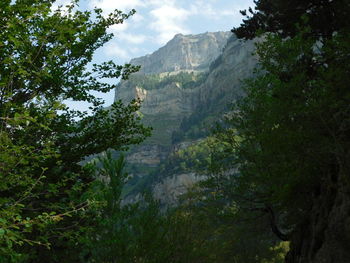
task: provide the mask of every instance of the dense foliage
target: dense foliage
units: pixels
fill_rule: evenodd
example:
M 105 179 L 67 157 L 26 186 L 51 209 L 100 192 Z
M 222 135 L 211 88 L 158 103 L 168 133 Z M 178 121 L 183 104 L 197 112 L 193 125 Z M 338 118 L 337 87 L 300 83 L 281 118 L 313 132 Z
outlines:
M 114 161 L 108 153 L 104 158 L 99 158 L 101 163 L 97 171 L 102 177 L 105 182 L 96 182 L 93 191 L 99 201 L 103 203 L 104 210 L 95 218 L 96 224 L 89 241 L 90 245 L 86 255 L 90 262 L 169 262 L 174 263 L 209 262 L 237 262 L 282 263 L 284 255 L 288 245 L 284 243 L 279 244 L 266 229 L 267 220 L 257 222 L 248 218 L 242 223 L 242 215 L 238 216 L 238 211 L 233 203 L 223 202 L 223 195 L 206 182 L 206 192 L 200 188 L 194 189 L 183 197 L 184 202 L 176 208 L 166 209 L 148 195 L 143 196 L 138 202 L 122 205 L 121 190 L 127 176 L 123 169 L 125 164 L 122 157 Z M 199 144 L 194 148 L 199 149 Z
M 327 38 L 332 37 L 333 33 L 349 27 L 350 23 L 347 17 L 350 11 L 350 3 L 346 0 L 329 1 L 321 0 L 295 0 L 291 1 L 283 0 L 254 0 L 255 7 L 240 12 L 246 17 L 240 27 L 233 29 L 233 32 L 240 38 L 253 39 L 258 32 L 272 32 L 285 37 L 298 35 L 299 29 L 295 24 L 300 23 L 300 18 L 307 16 L 310 29 L 307 35 L 317 38 Z
M 78 261 L 82 238 L 92 224 L 91 217 L 86 211 L 94 206 L 94 202 L 87 194 L 91 183 L 96 179 L 92 169 L 78 164 L 88 155 L 97 154 L 109 148 L 121 149 L 129 144 L 141 142 L 150 131 L 141 125 L 137 114 L 138 104 L 134 103 L 125 106 L 117 101 L 108 112 L 101 107 L 103 102 L 91 95 L 91 91 L 107 92 L 116 86 L 101 82 L 99 78 L 110 78 L 125 77 L 137 69 L 129 65 L 119 66 L 110 61 L 99 65 L 93 65 L 92 71 L 87 71 L 88 63 L 92 61 L 93 52 L 113 36 L 106 33 L 107 28 L 128 18 L 133 12 L 127 14 L 117 11 L 107 17 L 102 16 L 102 11 L 97 9 L 92 13 L 88 11 L 83 12 L 75 10 L 73 4 L 66 9 L 50 10 L 54 1 L 21 0 L 15 1 L 5 0 L 0 3 L 1 16 L 0 21 L 0 136 L 1 144 L 0 167 L 0 262 L 7 262 L 58 262 L 69 262 Z M 62 102 L 67 99 L 91 102 L 92 115 L 68 109 Z
M 235 251 L 230 258 L 242 262 L 261 262 L 268 250 L 279 242 L 275 239 L 291 240 L 291 250 L 287 257 L 287 262 L 310 262 L 325 245 L 333 244 L 320 253 L 327 256 L 327 262 L 345 262 L 349 257 L 348 242 L 349 234 L 345 226 L 347 218 L 345 201 L 340 196 L 350 189 L 348 177 L 349 171 L 348 161 L 349 151 L 349 103 L 350 95 L 348 87 L 350 47 L 350 27 L 344 17 L 349 15 L 349 3 L 345 1 L 305 1 L 301 2 L 272 1 L 256 1 L 258 12 L 233 31 L 241 38 L 261 37 L 256 50 L 260 62 L 255 78 L 245 81 L 246 97 L 237 102 L 215 134 L 215 139 L 211 138 L 179 151 L 169 160 L 163 170 L 181 174 L 195 167 L 210 178 L 203 183 L 190 211 L 196 216 L 204 212 L 201 217 L 212 222 L 206 228 L 212 241 L 221 227 L 232 234 L 228 237 L 222 235 L 217 239 L 221 246 L 236 240 L 244 240 L 242 247 L 231 245 L 230 252 Z M 225 215 L 230 219 L 227 225 L 223 219 L 218 222 L 214 219 Z M 176 134 L 175 139 L 182 138 L 181 134 Z M 332 218 L 338 209 L 338 218 Z M 245 250 L 249 251 L 248 255 L 243 254 Z M 330 225 L 335 220 L 339 221 Z
M 279 231 L 277 221 L 272 221 L 272 229 L 280 239 L 286 240 L 290 238 L 287 234 L 304 221 L 309 215 L 314 197 L 321 194 L 321 182 L 327 178 L 336 177 L 341 164 L 337 160 L 345 162 L 342 152 L 349 142 L 346 133 L 342 134 L 341 129 L 345 128 L 344 115 L 336 115 L 347 111 L 347 99 L 349 95 L 347 90 L 346 75 L 349 70 L 345 64 L 346 57 L 341 57 L 338 52 L 349 55 L 349 51 L 345 48 L 348 36 L 339 36 L 328 42 L 333 48 L 322 47 L 322 52 L 315 54 L 313 41 L 306 41 L 301 35 L 287 40 L 274 35 L 267 36 L 266 41 L 258 45 L 257 53 L 259 54 L 263 72 L 256 78 L 247 82 L 247 97 L 240 101 L 232 113 L 226 116 L 226 125 L 230 126 L 216 135 L 227 145 L 226 155 L 220 156 L 227 169 L 238 167 L 240 173 L 233 174 L 230 179 L 230 190 L 242 207 L 280 218 L 280 227 L 285 231 Z M 320 66 L 316 68 L 313 77 L 309 75 L 309 64 L 298 60 L 300 52 L 318 62 Z M 330 67 L 323 63 L 337 59 L 337 65 Z M 341 146 L 342 150 L 336 150 L 335 144 Z M 224 181 L 223 188 L 227 189 L 228 182 Z M 338 51 L 336 58 L 333 49 Z M 332 88 L 337 82 L 337 89 Z
M 101 205 L 98 209 L 95 217 L 93 229 L 85 242 L 87 248 L 85 252 L 85 257 L 88 262 L 152 262 L 165 262 L 168 255 L 165 250 L 158 250 L 164 243 L 164 236 L 167 230 L 166 218 L 161 215 L 158 203 L 150 198 L 149 196 L 145 196 L 142 201 L 131 204 L 122 204 L 122 191 L 128 176 L 124 171 L 125 164 L 124 157 L 120 155 L 119 159 L 113 159 L 111 153 L 107 152 L 106 156 L 98 158 L 99 162 L 96 172 L 101 180 L 94 183 L 93 187 L 91 188 L 92 194 Z
M 245 82 L 247 97 L 239 102 L 227 119 L 228 130 L 224 134 L 232 133 L 240 138 L 239 142 L 233 141 L 231 147 L 234 151 L 232 165 L 239 168 L 239 173 L 232 175 L 233 184 L 231 189 L 241 206 L 270 215 L 271 229 L 281 240 L 291 240 L 292 249 L 287 258 L 288 262 L 313 262 L 317 252 L 323 250 L 323 261 L 346 262 L 350 257 L 346 239 L 350 236 L 341 225 L 346 216 L 340 216 L 337 223 L 332 222 L 331 213 L 338 205 L 336 201 L 349 186 L 348 176 L 349 172 L 348 159 L 350 147 L 348 105 L 350 96 L 349 87 L 350 26 L 345 17 L 350 14 L 350 6 L 348 1 L 288 1 L 262 0 L 256 2 L 256 12 L 250 11 L 252 16 L 248 17 L 240 27 L 233 30 L 240 38 L 262 37 L 257 49 L 260 65 L 257 78 Z M 332 242 L 332 248 L 325 246 Z M 339 235 L 328 234 L 337 232 Z

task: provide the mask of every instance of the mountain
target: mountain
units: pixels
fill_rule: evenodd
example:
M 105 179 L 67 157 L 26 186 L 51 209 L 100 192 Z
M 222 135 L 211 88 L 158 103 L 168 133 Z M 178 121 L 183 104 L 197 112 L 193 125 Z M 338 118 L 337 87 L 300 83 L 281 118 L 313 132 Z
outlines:
M 142 102 L 140 111 L 143 116 L 143 122 L 153 128 L 153 135 L 141 145 L 133 147 L 126 158 L 129 164 L 129 173 L 132 177 L 125 194 L 132 199 L 141 191 L 147 188 L 152 189 L 155 196 L 166 203 L 176 203 L 176 197 L 192 184 L 201 179 L 200 175 L 179 170 L 164 169 L 172 156 L 178 151 L 207 136 L 211 127 L 230 106 L 228 105 L 244 94 L 241 88 L 243 79 L 251 76 L 258 60 L 252 54 L 254 50 L 254 41 L 241 42 L 231 32 L 216 32 L 196 35 L 184 35 L 178 34 L 163 47 L 151 54 L 139 58 L 131 59 L 130 64 L 141 65 L 141 71 L 130 76 L 129 80 L 121 81 L 116 90 L 115 99 L 127 103 L 136 98 L 140 98 Z
M 157 74 L 165 72 L 176 72 L 182 70 L 186 70 L 207 71 L 211 62 L 219 56 L 228 39 L 231 34 L 230 32 L 215 32 L 213 33 L 210 32 L 197 35 L 186 35 L 178 34 L 163 47 L 156 51 L 152 54 L 130 60 L 130 63 L 136 65 L 141 65 L 140 73 L 151 74 Z

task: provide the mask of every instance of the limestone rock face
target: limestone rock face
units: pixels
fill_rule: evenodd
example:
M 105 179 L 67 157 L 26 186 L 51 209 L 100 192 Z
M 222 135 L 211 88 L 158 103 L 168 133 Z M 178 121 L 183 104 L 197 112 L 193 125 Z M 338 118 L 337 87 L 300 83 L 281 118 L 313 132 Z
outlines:
M 241 81 L 251 75 L 257 61 L 252 54 L 254 50 L 254 41 L 248 41 L 244 42 L 238 39 L 229 32 L 218 32 L 216 33 L 206 33 L 198 35 L 188 35 L 190 36 L 177 35 L 165 46 L 153 53 L 153 54 L 131 60 L 132 64 L 141 65 L 141 71 L 135 74 L 144 75 L 158 74 L 162 79 L 166 78 L 165 73 L 171 76 L 184 71 L 194 74 L 198 74 L 198 72 L 206 72 L 207 76 L 206 81 L 190 89 L 184 89 L 178 82 L 170 82 L 158 89 L 146 90 L 142 83 L 137 86 L 133 85 L 133 81 L 122 81 L 116 90 L 115 97 L 116 100 L 120 99 L 126 103 L 136 98 L 140 98 L 143 102 L 141 112 L 147 115 L 158 115 L 163 113 L 184 116 L 194 111 L 199 104 L 202 104 L 225 97 L 226 102 L 232 100 L 242 95 L 241 85 Z
M 137 151 L 133 152 L 127 156 L 126 160 L 130 163 L 141 164 L 147 165 L 150 166 L 157 166 L 161 161 L 163 159 L 166 157 L 166 153 L 162 148 L 157 145 L 142 145 L 138 147 Z
M 122 83 L 117 90 L 117 94 L 116 98 L 121 100 L 125 102 L 129 102 L 133 99 L 140 98 L 142 102 L 141 107 L 142 107 L 141 112 L 147 115 L 158 115 L 164 113 L 172 115 L 180 115 L 192 112 L 195 106 L 196 100 L 195 102 L 193 96 L 194 90 L 185 90 L 180 87 L 177 83 L 171 83 L 165 86 L 160 89 L 152 90 L 147 90 L 140 86 L 131 87 L 126 83 Z
M 210 32 L 197 35 L 186 35 L 178 34 L 163 47 L 152 54 L 130 60 L 130 63 L 134 65 L 141 65 L 141 69 L 140 73 L 151 74 L 166 72 L 175 72 L 181 70 L 206 70 L 212 61 L 216 59 L 220 54 L 226 43 L 228 38 L 233 33 L 227 32 L 217 32 L 213 33 Z
M 135 74 L 142 75 L 158 74 L 162 78 L 166 78 L 165 73 L 169 75 L 174 75 L 182 71 L 198 74 L 198 72 L 207 72 L 211 63 L 220 55 L 228 40 L 232 33 L 228 32 L 216 32 L 214 33 L 205 33 L 197 35 L 185 35 L 178 34 L 163 47 L 151 54 L 138 58 L 133 59 L 129 62 L 134 65 L 141 65 L 141 70 Z M 146 115 L 158 115 L 163 114 L 183 117 L 194 111 L 199 102 L 198 92 L 198 88 L 185 89 L 177 82 L 172 82 L 165 85 L 160 89 L 151 90 L 147 90 L 141 85 L 135 87 L 131 81 L 122 81 L 116 90 L 115 99 L 124 101 L 126 103 L 136 98 L 140 98 L 143 102 L 141 112 Z
M 224 97 L 224 101 L 226 102 L 232 101 L 243 95 L 242 89 L 240 89 L 243 80 L 252 76 L 253 70 L 257 63 L 257 58 L 253 54 L 255 46 L 254 45 L 254 41 L 245 41 L 239 40 L 235 37 L 231 37 L 225 47 L 222 53 L 212 64 L 209 73 L 207 80 L 199 90 L 199 95 L 201 103 L 203 103 L 214 100 L 219 100 Z
M 134 147 L 127 157 L 128 162 L 133 166 L 138 166 L 138 171 L 147 171 L 149 167 L 154 168 L 161 167 L 164 163 L 173 153 L 198 140 L 196 136 L 175 142 L 173 138 L 175 133 L 182 132 L 184 118 L 197 119 L 211 117 L 214 121 L 219 118 L 227 104 L 242 96 L 241 81 L 246 78 L 251 76 L 257 60 L 252 54 L 254 50 L 254 41 L 243 42 L 239 40 L 229 32 L 218 32 L 184 36 L 180 34 L 176 36 L 163 47 L 152 54 L 130 60 L 133 65 L 141 65 L 141 71 L 131 76 L 129 80 L 120 82 L 116 90 L 115 99 L 128 103 L 133 99 L 138 98 L 142 100 L 141 109 L 144 124 L 153 127 L 152 136 L 145 141 L 141 146 Z M 163 169 L 152 173 L 155 177 L 153 185 L 154 196 L 167 204 L 175 204 L 178 196 L 185 192 L 186 188 L 199 181 L 202 177 L 190 172 L 171 172 Z M 137 177 L 146 179 L 147 175 L 131 171 L 130 173 Z M 134 197 L 130 196 L 125 199 L 134 201 Z M 187 126 L 196 125 L 195 123 L 187 123 Z

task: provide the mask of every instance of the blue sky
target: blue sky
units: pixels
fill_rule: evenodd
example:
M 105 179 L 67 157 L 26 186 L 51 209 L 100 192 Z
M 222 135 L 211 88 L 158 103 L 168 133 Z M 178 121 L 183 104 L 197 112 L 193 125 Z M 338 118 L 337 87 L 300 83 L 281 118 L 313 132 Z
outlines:
M 176 33 L 189 34 L 196 34 L 206 32 L 227 31 L 240 24 L 242 17 L 239 11 L 253 5 L 253 0 L 164 0 L 80 0 L 80 7 L 84 9 L 91 9 L 94 7 L 102 8 L 106 14 L 118 9 L 127 12 L 132 9 L 136 9 L 137 13 L 122 24 L 113 26 L 110 30 L 116 36 L 97 52 L 94 58 L 96 62 L 106 61 L 111 59 L 120 64 L 128 63 L 131 58 L 142 56 L 153 52 L 168 42 Z M 106 106 L 110 105 L 113 101 L 114 97 L 114 91 L 107 94 L 95 94 L 101 97 L 106 101 Z M 78 109 L 87 109 L 88 105 L 77 102 L 73 103 L 69 102 L 66 104 Z M 60 0 L 55 4 L 67 4 L 70 0 Z

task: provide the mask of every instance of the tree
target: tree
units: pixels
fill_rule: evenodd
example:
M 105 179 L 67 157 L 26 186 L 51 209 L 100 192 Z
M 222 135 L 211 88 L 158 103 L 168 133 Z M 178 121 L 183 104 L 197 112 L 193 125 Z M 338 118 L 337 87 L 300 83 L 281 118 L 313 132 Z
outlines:
M 350 3 L 346 0 L 331 1 L 317 0 L 310 0 L 306 1 L 300 0 L 289 1 L 285 0 L 254 0 L 256 6 L 247 10 L 240 11 L 245 18 L 240 26 L 231 30 L 240 38 L 251 39 L 257 36 L 258 32 L 272 32 L 278 34 L 284 37 L 297 35 L 299 30 L 295 25 L 301 22 L 301 18 L 307 16 L 310 29 L 309 34 L 316 38 L 330 38 L 333 33 L 350 26 L 350 23 L 347 18 L 350 11 Z
M 102 209 L 98 208 L 98 212 L 95 217 L 95 225 L 87 239 L 88 247 L 85 259 L 86 262 L 141 262 L 174 262 L 171 251 L 173 251 L 172 243 L 168 241 L 166 237 L 171 231 L 170 221 L 167 214 L 162 212 L 160 208 L 159 202 L 155 201 L 149 194 L 146 194 L 139 200 L 131 204 L 122 204 L 122 191 L 128 176 L 124 171 L 125 163 L 123 154 L 116 160 L 112 158 L 111 152 L 107 152 L 105 156 L 98 158 L 99 162 L 96 172 L 102 181 L 96 181 L 92 190 L 96 200 L 102 203 Z
M 78 164 L 87 156 L 98 154 L 110 148 L 117 149 L 125 149 L 128 144 L 140 143 L 151 131 L 140 124 L 137 112 L 139 103 L 134 102 L 124 106 L 119 100 L 107 111 L 102 107 L 103 101 L 93 96 L 90 91 L 106 92 L 116 88 L 114 84 L 104 83 L 101 78 L 127 78 L 128 74 L 139 68 L 131 65 L 120 66 L 111 61 L 92 65 L 92 71 L 86 69 L 95 51 L 113 37 L 105 31 L 112 25 L 121 23 L 135 12 L 125 14 L 117 10 L 105 18 L 99 8 L 92 12 L 75 10 L 76 0 L 65 9 L 61 8 L 55 11 L 50 10 L 55 0 L 6 0 L 0 2 L 0 137 L 1 143 L 0 166 L 0 262 L 39 262 L 78 261 L 82 238 L 93 222 L 86 211 L 94 204 L 88 194 L 88 190 L 95 177 L 93 169 Z M 86 101 L 91 103 L 92 115 L 69 109 L 63 104 L 64 100 Z
M 343 18 L 350 14 L 349 3 L 345 1 L 310 1 L 302 2 L 270 1 L 257 1 L 257 12 L 234 31 L 242 38 L 251 38 L 263 33 L 264 39 L 256 46 L 261 68 L 256 78 L 246 82 L 247 97 L 240 102 L 234 110 L 228 121 L 236 136 L 240 137 L 241 141 L 234 144 L 236 157 L 234 164 L 241 172 L 232 176 L 233 182 L 231 191 L 236 194 L 241 206 L 270 215 L 271 227 L 275 234 L 282 239 L 291 240 L 291 249 L 286 262 L 345 262 L 350 260 L 348 241 L 350 235 L 343 226 L 349 216 L 335 211 L 350 211 L 350 203 L 346 201 L 341 204 L 335 200 L 345 200 L 344 193 L 349 191 L 350 187 L 346 178 L 350 171 L 348 165 L 349 139 L 348 102 L 349 95 L 347 77 L 349 71 L 348 60 L 350 52 L 349 47 L 350 26 Z

